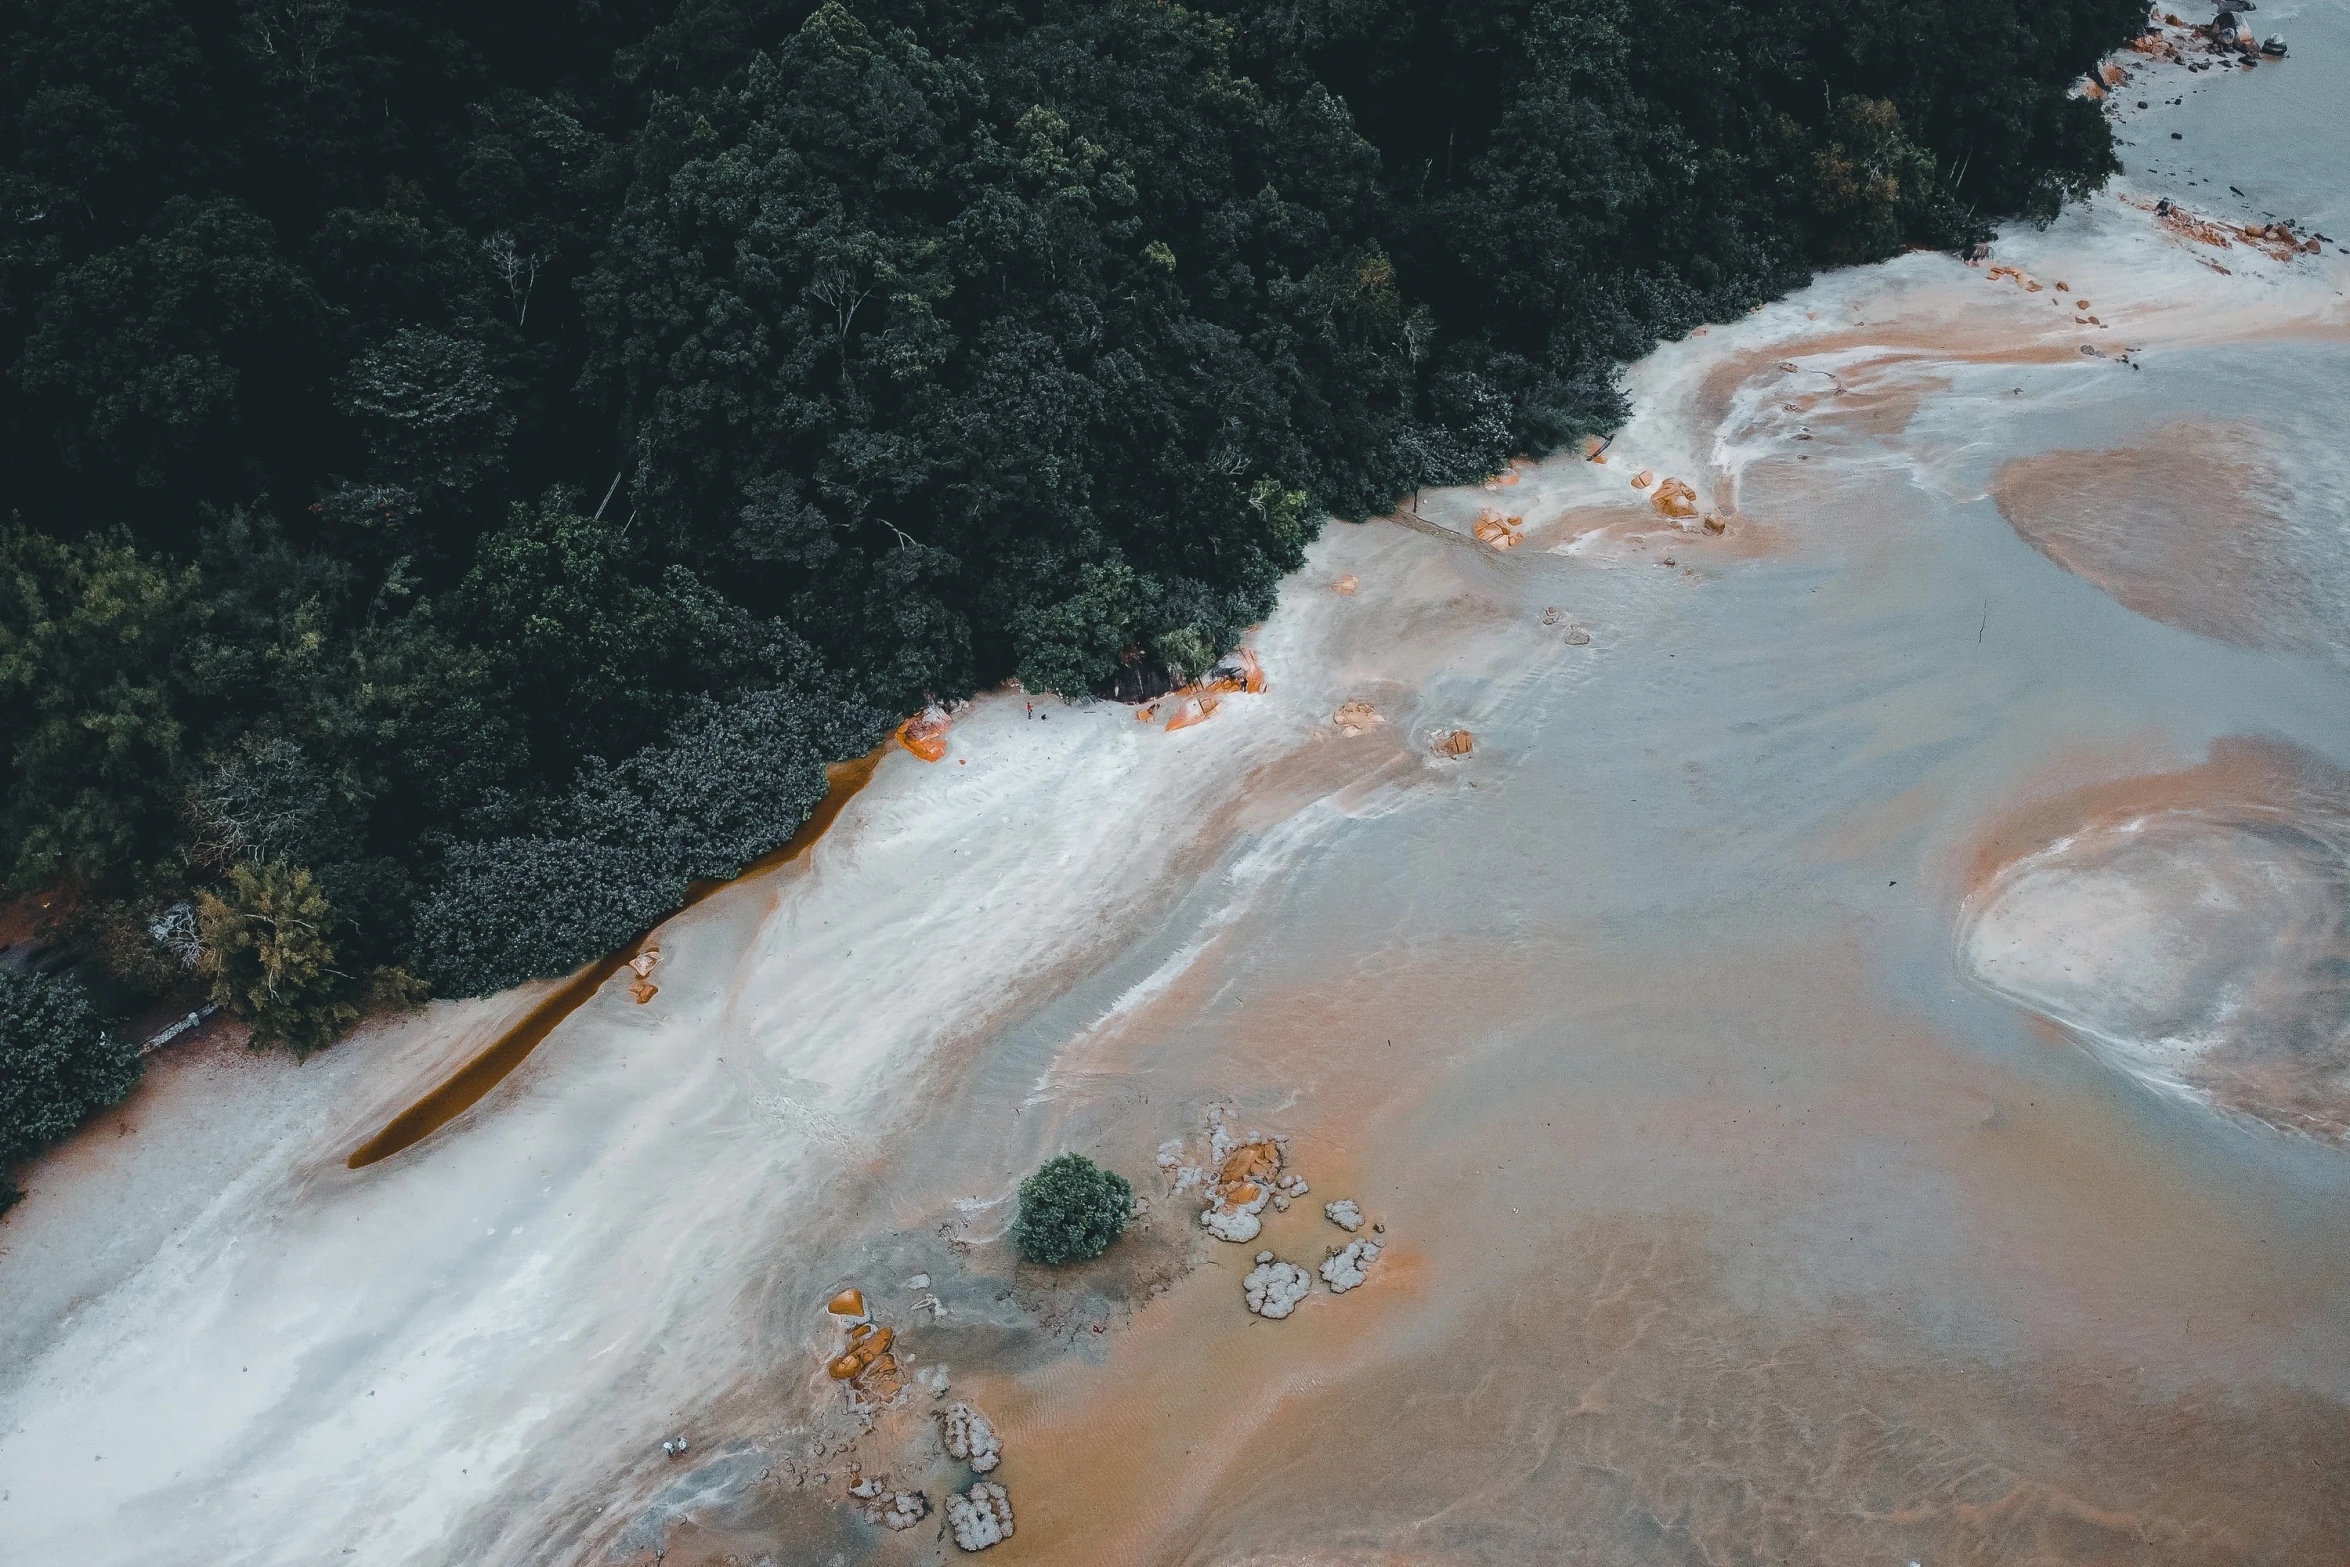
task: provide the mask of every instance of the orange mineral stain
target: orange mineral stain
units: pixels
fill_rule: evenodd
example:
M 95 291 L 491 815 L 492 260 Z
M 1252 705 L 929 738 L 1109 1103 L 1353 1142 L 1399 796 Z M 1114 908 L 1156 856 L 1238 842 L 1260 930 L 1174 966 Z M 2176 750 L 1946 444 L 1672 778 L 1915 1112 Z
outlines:
M 497 1040 L 393 1118 L 347 1159 L 348 1168 L 359 1169 L 413 1146 L 472 1107 L 527 1058 L 550 1033 L 645 949 L 650 931 L 623 949 L 591 962 L 568 979 Z M 864 757 L 828 766 L 828 790 L 807 818 L 782 847 L 754 861 L 733 879 L 689 883 L 683 907 L 691 907 L 717 891 L 778 867 L 798 857 L 824 833 L 848 802 L 870 779 L 881 754 L 879 749 Z M 641 976 L 635 983 L 652 991 Z

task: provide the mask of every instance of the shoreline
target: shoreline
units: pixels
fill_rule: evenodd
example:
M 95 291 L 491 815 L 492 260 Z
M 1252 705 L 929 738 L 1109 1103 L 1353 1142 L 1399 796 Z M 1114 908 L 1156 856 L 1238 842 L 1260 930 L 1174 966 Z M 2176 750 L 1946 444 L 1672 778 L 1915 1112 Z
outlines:
M 1175 735 L 1114 709 L 1025 721 L 1017 698 L 982 698 L 956 725 L 945 765 L 878 768 L 788 876 L 672 919 L 654 1006 L 588 993 L 570 1016 L 580 1049 L 537 1053 L 493 1101 L 498 1129 L 354 1176 L 338 1124 L 467 1008 L 391 1029 L 380 1068 L 282 1074 L 286 1129 L 151 1260 L 44 1328 L 8 1390 L 0 1533 L 126 1565 L 163 1529 L 219 1562 L 669 1559 L 675 1565 L 781 1550 L 939 1561 L 928 1529 L 884 1538 L 849 1515 L 846 1461 L 904 1465 L 839 1410 L 820 1302 L 853 1280 L 1003 1428 L 1018 1531 L 1002 1560 L 1645 1558 L 1666 1547 L 1811 1555 L 2106 1550 L 2184 1564 L 2288 1553 L 2350 1522 L 2309 1480 L 2350 1391 L 2342 1156 L 2145 1094 L 2052 1026 L 1967 982 L 1955 951 L 1969 879 L 2067 831 L 2066 790 L 2129 790 L 2247 733 L 2349 764 L 2350 690 L 2322 658 L 2214 643 L 2139 616 L 2017 535 L 1989 499 L 1999 462 L 2076 443 L 2075 423 L 2130 427 L 2300 330 L 2314 353 L 2342 342 L 2339 260 L 2218 280 L 2105 198 L 1998 253 L 2080 282 L 2147 372 L 2082 357 L 2070 316 L 1938 256 L 1843 273 L 1634 365 L 1635 414 L 1603 465 L 1555 457 L 1509 489 L 1531 542 L 1502 555 L 1468 535 L 1491 490 L 1431 493 L 1423 519 L 1330 524 L 1255 641 L 1272 686 Z M 1314 1195 L 1265 1231 L 1277 1253 L 1313 1263 L 1324 1197 L 1359 1197 L 1394 1245 L 1366 1287 L 1267 1323 L 1241 1306 L 1246 1248 L 1212 1242 L 1157 1183 L 1147 1224 L 1096 1270 L 1046 1278 L 1008 1259 L 1009 1192 L 1035 1159 L 1066 1145 L 1146 1179 L 1159 1141 L 1194 1134 L 1211 1103 L 1293 1137 Z M 1645 466 L 1728 498 L 1733 531 L 1710 542 L 1667 527 L 1628 476 Z M 1779 384 L 1778 359 L 1836 364 L 1862 393 L 1851 410 Z M 902 1279 L 933 1276 L 946 1312 L 921 1324 Z M 1384 722 L 1349 736 L 1332 715 L 1356 699 Z M 1460 726 L 1475 750 L 1439 759 L 1429 738 Z M 239 1100 L 189 1091 L 191 1121 Z
M 348 1156 L 346 1167 L 357 1170 L 412 1147 L 462 1115 L 516 1069 L 546 1038 L 644 950 L 663 925 L 709 897 L 741 885 L 795 860 L 821 838 L 850 800 L 871 778 L 884 748 L 879 746 L 862 758 L 829 765 L 827 791 L 784 844 L 748 864 L 733 879 L 692 882 L 680 907 L 626 946 L 582 967 L 477 1055 L 421 1095 Z

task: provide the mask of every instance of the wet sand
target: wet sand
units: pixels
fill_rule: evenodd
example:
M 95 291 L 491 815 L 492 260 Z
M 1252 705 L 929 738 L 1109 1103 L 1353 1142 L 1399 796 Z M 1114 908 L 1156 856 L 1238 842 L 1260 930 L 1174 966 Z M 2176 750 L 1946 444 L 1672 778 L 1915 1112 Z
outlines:
M 456 1122 L 362 1171 L 343 1156 L 534 999 L 436 1012 L 295 1070 L 171 1075 L 134 1134 L 86 1135 L 40 1170 L 0 1260 L 0 1536 L 46 1557 L 146 1566 L 164 1539 L 202 1563 L 945 1562 L 936 1507 L 968 1474 L 942 1456 L 924 1398 L 859 1417 L 823 1369 L 838 1343 L 821 1302 L 861 1284 L 912 1371 L 939 1366 L 1004 1432 L 1014 1562 L 2350 1562 L 2350 1185 L 2323 986 L 2343 907 L 2326 861 L 2350 756 L 2350 660 L 2263 623 L 2266 563 L 2215 573 L 2189 429 L 2259 448 L 2293 503 L 2278 550 L 2334 560 L 2325 432 L 2350 414 L 2340 258 L 2207 269 L 2134 206 L 2103 197 L 1993 257 L 2093 293 L 2104 327 L 1941 255 L 1846 274 L 1644 359 L 1609 463 L 1541 463 L 1504 491 L 1430 492 L 1417 519 L 1331 525 L 1255 642 L 1273 684 L 1175 735 L 1107 706 L 1029 722 L 1016 695 L 978 702 L 935 767 L 894 753 L 803 861 L 672 921 L 652 1005 L 600 991 Z M 1217 1108 L 1289 1138 L 1312 1193 L 1242 1246 L 1209 1240 L 1154 1160 Z M 1055 1271 L 1019 1264 L 1006 1240 L 1019 1176 L 1066 1147 L 1134 1177 L 1148 1212 L 1099 1262 Z M 1368 1283 L 1267 1322 L 1244 1310 L 1240 1278 L 1259 1248 L 1311 1267 L 1345 1239 L 1320 1206 L 1343 1195 L 1387 1227 Z M 1719 538 L 1672 527 L 1627 481 L 1643 468 L 1686 480 L 1731 522 Z M 850 1507 L 852 1473 L 925 1490 L 933 1517 L 890 1535 Z M 2219 1035 L 2157 1073 L 2117 1045 L 2116 1017 Z M 2234 966 L 2169 996 L 2147 951 Z M 1506 554 L 1468 537 L 1480 508 L 1527 518 Z M 217 1118 L 242 1117 L 232 1169 L 199 1154 Z M 162 1218 L 128 1220 L 164 1171 L 185 1185 Z M 80 1240 L 119 1219 L 136 1242 L 97 1259 Z M 1384 722 L 1348 737 L 1332 714 L 1359 699 Z
M 2002 469 L 1992 490 L 2001 512 L 2026 540 L 2065 569 L 2079 573 L 2139 613 L 2218 639 L 2256 646 L 2322 647 L 2330 632 L 2289 547 L 2291 497 L 2280 494 L 2270 441 L 2257 428 L 2182 421 L 2156 428 L 2144 445 L 2107 451 L 2062 450 L 2014 460 Z

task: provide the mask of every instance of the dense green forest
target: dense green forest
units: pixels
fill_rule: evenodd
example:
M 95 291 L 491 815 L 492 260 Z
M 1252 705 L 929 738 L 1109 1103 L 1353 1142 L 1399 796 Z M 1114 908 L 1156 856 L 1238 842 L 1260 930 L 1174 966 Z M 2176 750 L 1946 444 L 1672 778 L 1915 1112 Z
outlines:
M 1376 514 L 1417 484 L 1463 481 L 1619 420 L 1621 361 L 1803 282 L 1815 267 L 1974 240 L 2000 215 L 2047 217 L 2114 167 L 2106 121 L 2066 87 L 2143 21 L 2135 0 L 1203 0 L 826 0 L 6 0 L 0 16 L 0 748 L 8 882 L 68 912 L 56 932 L 113 1010 L 205 987 L 270 1042 L 320 1046 L 370 1006 L 565 971 L 788 835 L 822 789 L 822 763 L 864 751 L 909 709 L 1005 679 L 1064 694 L 1198 671 L 1264 614 L 1324 517 Z

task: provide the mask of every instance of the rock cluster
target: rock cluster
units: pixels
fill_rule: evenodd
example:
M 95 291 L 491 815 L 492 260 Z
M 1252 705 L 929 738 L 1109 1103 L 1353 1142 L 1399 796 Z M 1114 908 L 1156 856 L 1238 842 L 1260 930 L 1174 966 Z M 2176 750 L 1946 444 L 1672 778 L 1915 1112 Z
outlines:
M 1010 1538 L 1014 1532 L 1013 1514 L 1005 1488 L 992 1482 L 982 1481 L 973 1485 L 967 1493 L 950 1493 L 946 1503 L 947 1521 L 956 1545 L 966 1552 L 982 1551 Z
M 983 1474 L 995 1468 L 1000 1461 L 1001 1443 L 995 1428 L 985 1415 L 962 1402 L 956 1402 L 938 1415 L 943 1446 L 950 1457 L 968 1463 L 973 1470 Z
M 1366 1282 L 1370 1268 L 1380 1255 L 1382 1248 L 1379 1242 L 1362 1237 L 1326 1258 L 1320 1269 L 1320 1276 L 1333 1294 L 1344 1293 Z
M 887 1476 L 867 1476 L 849 1487 L 849 1494 L 858 1501 L 860 1512 L 869 1520 L 894 1531 L 910 1528 L 928 1514 L 929 1506 L 926 1496 L 917 1491 L 901 1492 L 890 1488 Z
M 1242 1281 L 1249 1311 L 1259 1316 L 1276 1320 L 1287 1317 L 1312 1289 L 1312 1277 L 1302 1267 L 1275 1259 L 1271 1251 L 1257 1253 L 1257 1265 Z
M 1351 1234 L 1359 1230 L 1364 1222 L 1364 1217 L 1356 1203 L 1351 1199 L 1339 1199 L 1325 1205 L 1325 1216 L 1334 1224 Z
M 1236 1139 L 1219 1116 L 1211 1127 L 1212 1176 L 1200 1222 L 1219 1239 L 1239 1244 L 1255 1238 L 1261 1228 L 1260 1213 L 1278 1197 L 1282 1208 L 1309 1189 L 1301 1178 L 1284 1173 L 1288 1141 L 1281 1137 L 1256 1137 L 1246 1141 Z

